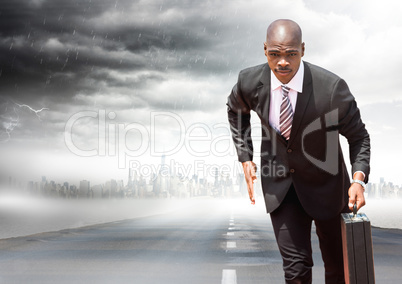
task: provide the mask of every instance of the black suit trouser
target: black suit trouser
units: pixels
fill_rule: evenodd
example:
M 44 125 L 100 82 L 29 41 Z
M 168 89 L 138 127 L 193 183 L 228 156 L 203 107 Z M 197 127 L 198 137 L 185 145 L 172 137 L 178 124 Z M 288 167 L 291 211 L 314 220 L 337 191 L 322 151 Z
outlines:
M 311 241 L 311 231 L 313 218 L 308 215 L 303 208 L 292 185 L 287 194 L 284 200 L 276 210 L 270 214 L 273 227 L 280 252 L 282 256 L 286 283 L 299 284 L 303 284 L 312 283 L 312 271 L 313 263 Z M 340 217 L 338 217 L 328 220 L 314 220 L 316 229 L 316 233 L 319 239 L 320 248 L 325 268 L 325 284 L 333 284 L 344 283 L 344 277 Z

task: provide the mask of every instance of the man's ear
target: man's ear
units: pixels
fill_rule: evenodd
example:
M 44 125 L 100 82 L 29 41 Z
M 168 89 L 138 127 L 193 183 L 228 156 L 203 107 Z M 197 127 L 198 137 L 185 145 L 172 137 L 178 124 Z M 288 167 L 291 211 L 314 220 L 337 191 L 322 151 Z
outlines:
M 302 46 L 302 51 L 301 56 L 303 57 L 304 56 L 305 48 L 305 44 L 303 41 Z
M 268 43 L 264 42 L 264 53 L 266 57 L 267 55 L 267 44 Z

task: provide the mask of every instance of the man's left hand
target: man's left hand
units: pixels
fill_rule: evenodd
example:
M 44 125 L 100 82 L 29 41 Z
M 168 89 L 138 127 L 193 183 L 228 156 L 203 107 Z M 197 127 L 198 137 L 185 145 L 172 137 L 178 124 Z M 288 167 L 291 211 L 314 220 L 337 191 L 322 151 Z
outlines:
M 353 207 L 356 202 L 357 205 L 357 210 L 358 210 L 365 205 L 364 189 L 361 185 L 356 183 L 352 183 L 351 187 L 349 189 L 349 203 L 348 205 L 350 210 L 353 211 Z
M 353 207 L 356 202 L 357 207 L 357 211 L 358 210 L 365 205 L 364 189 L 363 186 L 357 183 L 352 183 L 350 187 L 348 192 L 349 196 L 349 202 L 348 206 L 351 211 L 353 211 Z M 353 178 L 355 179 L 364 180 L 364 176 L 360 172 L 356 172 Z

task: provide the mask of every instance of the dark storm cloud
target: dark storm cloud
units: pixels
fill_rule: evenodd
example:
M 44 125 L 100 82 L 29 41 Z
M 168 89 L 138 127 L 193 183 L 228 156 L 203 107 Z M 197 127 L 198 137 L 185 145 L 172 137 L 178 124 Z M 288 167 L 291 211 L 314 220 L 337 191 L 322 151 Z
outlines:
M 60 1 L 38 1 L 3 1 L 0 17 L 0 58 L 1 66 L 0 89 L 2 96 L 11 96 L 17 101 L 30 103 L 44 97 L 49 103 L 67 99 L 79 93 L 91 94 L 99 90 L 99 85 L 106 87 L 117 87 L 141 90 L 168 79 L 168 75 L 177 74 L 188 76 L 217 76 L 235 68 L 243 58 L 230 56 L 226 50 L 233 45 L 233 35 L 225 32 L 229 27 L 228 23 L 218 17 L 216 13 L 221 7 L 217 4 L 213 7 L 201 2 L 187 1 L 150 1 Z M 127 79 L 123 82 L 110 75 L 110 71 L 127 72 L 142 72 L 140 80 Z
M 209 112 L 224 106 L 228 88 L 222 85 L 222 77 L 227 78 L 231 71 L 237 73 L 239 62 L 250 60 L 236 53 L 240 46 L 235 43 L 239 41 L 229 19 L 222 14 L 224 4 L 181 0 L 177 1 L 89 1 L 44 0 L 18 1 L 2 1 L 0 16 L 0 96 L 2 103 L 0 122 L 1 140 L 8 141 L 10 135 L 14 140 L 31 142 L 33 138 L 62 141 L 65 124 L 72 115 L 82 110 L 107 109 L 118 113 L 118 118 L 125 118 L 125 123 L 141 120 L 138 114 L 143 115 L 151 111 L 200 112 Z M 35 110 L 47 108 L 39 118 L 33 111 L 17 105 L 27 104 Z M 94 128 L 81 138 L 84 142 L 96 132 Z

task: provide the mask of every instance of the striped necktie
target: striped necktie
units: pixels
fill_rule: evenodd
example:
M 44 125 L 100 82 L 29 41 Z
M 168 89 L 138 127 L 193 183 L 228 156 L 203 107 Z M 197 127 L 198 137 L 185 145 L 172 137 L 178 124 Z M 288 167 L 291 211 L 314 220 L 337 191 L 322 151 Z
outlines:
M 282 101 L 280 111 L 280 131 L 282 136 L 287 140 L 289 140 L 293 118 L 293 113 L 291 104 L 288 96 L 290 88 L 286 86 L 282 85 Z

